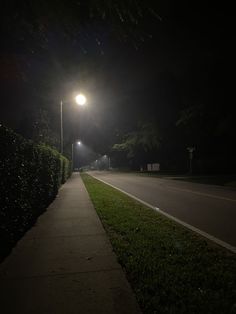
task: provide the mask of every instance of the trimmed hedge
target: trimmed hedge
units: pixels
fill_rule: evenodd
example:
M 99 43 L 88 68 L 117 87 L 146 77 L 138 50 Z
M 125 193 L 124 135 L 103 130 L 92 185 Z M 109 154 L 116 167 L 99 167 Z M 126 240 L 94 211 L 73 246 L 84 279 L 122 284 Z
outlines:
M 43 212 L 56 195 L 61 184 L 70 176 L 70 161 L 60 154 L 55 150 L 43 144 L 35 144 L 31 141 L 26 140 L 12 131 L 1 125 L 0 126 L 0 249 L 0 260 L 14 244 L 34 222 L 39 215 Z

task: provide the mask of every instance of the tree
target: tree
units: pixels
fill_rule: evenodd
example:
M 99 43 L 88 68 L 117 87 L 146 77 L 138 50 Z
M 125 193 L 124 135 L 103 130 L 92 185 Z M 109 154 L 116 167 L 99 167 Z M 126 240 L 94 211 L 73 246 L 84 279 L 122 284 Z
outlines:
M 195 170 L 202 173 L 207 172 L 226 172 L 224 173 L 235 171 L 235 156 L 233 143 L 235 142 L 235 125 L 231 111 L 227 110 L 228 104 L 219 106 L 214 103 L 210 103 L 206 104 L 198 104 L 187 107 L 180 112 L 180 117 L 177 122 L 176 125 L 179 131 L 179 145 L 183 151 L 189 146 L 196 146 L 195 161 Z
M 37 1 L 7 1 L 2 7 L 2 22 L 6 31 L 10 37 L 10 41 L 13 37 L 16 40 L 15 47 L 20 43 L 22 48 L 32 53 L 50 48 L 51 34 L 58 35 L 59 31 L 65 39 L 69 39 L 74 46 L 80 40 L 80 47 L 85 50 L 88 48 L 82 45 L 85 37 L 93 37 L 98 46 L 102 46 L 102 36 L 99 37 L 99 30 L 92 26 L 98 26 L 108 33 L 113 34 L 118 38 L 125 41 L 129 39 L 137 45 L 150 35 L 145 31 L 144 20 L 148 16 L 161 21 L 161 18 L 156 11 L 155 4 L 150 0 L 144 2 L 141 0 L 115 0 L 111 2 L 110 0 L 95 0 L 79 1 L 73 0 L 69 1 L 65 0 L 50 0 L 45 2 Z
M 146 163 L 156 161 L 156 154 L 161 144 L 161 138 L 157 126 L 153 123 L 142 123 L 144 124 L 139 124 L 136 130 L 128 133 L 124 136 L 124 139 L 122 143 L 116 144 L 113 145 L 113 151 L 121 152 L 125 153 L 131 165 L 136 168 L 146 164 Z

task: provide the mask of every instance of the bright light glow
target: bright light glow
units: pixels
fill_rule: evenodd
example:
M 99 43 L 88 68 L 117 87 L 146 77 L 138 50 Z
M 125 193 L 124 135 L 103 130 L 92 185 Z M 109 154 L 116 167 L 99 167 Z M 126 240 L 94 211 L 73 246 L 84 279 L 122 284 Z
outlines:
M 79 141 L 76 143 L 79 145 L 81 145 L 81 142 Z
M 75 99 L 75 100 L 77 104 L 82 106 L 85 105 L 85 104 L 87 100 L 85 96 L 82 94 L 80 94 L 76 96 Z

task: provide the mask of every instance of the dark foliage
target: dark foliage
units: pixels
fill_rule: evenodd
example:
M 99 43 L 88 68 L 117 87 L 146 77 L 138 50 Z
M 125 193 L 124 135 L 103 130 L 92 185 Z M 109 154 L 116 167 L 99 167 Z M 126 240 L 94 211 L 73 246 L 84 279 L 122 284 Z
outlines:
M 0 259 L 5 255 L 14 244 L 34 222 L 56 195 L 61 183 L 64 183 L 70 174 L 70 165 L 69 161 L 55 150 L 42 144 L 35 145 L 32 141 L 27 141 L 23 138 L 0 124 L 0 150 L 1 154 L 0 163 L 0 219 Z
M 144 124 L 139 124 L 136 130 L 128 133 L 124 138 L 122 142 L 113 146 L 113 152 L 118 152 L 118 158 L 121 159 L 122 153 L 128 158 L 130 166 L 134 169 L 138 170 L 142 165 L 142 167 L 151 162 L 155 162 L 157 157 L 157 153 L 160 148 L 161 144 L 161 137 L 159 131 L 154 123 L 142 123 Z M 119 166 L 122 164 L 117 161 L 117 165 Z M 113 154 L 114 160 L 117 154 Z
M 92 37 L 99 48 L 103 43 L 103 36 L 98 35 L 100 29 L 104 29 L 104 33 L 113 34 L 122 41 L 131 40 L 136 47 L 147 38 L 152 36 L 145 31 L 145 18 L 161 21 L 162 19 L 156 11 L 156 5 L 150 0 L 144 2 L 140 0 L 121 0 L 117 1 L 101 0 L 77 1 L 54 0 L 43 3 L 40 1 L 9 1 L 2 7 L 3 11 L 3 24 L 10 37 L 16 39 L 18 48 L 34 53 L 50 49 L 50 32 L 56 34 L 59 30 L 65 40 L 70 40 L 76 45 L 79 38 L 80 46 L 83 51 L 88 49 L 86 44 L 89 37 Z

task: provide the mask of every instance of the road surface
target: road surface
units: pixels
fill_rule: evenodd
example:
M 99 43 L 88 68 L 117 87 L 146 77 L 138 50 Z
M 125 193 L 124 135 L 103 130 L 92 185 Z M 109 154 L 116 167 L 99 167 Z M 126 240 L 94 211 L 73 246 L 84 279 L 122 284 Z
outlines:
M 203 231 L 235 247 L 236 247 L 236 191 L 232 189 L 219 186 L 200 184 L 168 179 L 152 177 L 148 177 L 136 174 L 124 173 L 117 173 L 102 171 L 91 171 L 89 174 L 110 184 L 150 204 L 190 225 Z

